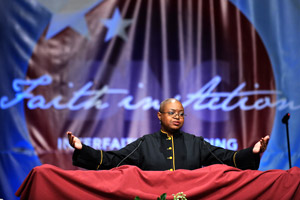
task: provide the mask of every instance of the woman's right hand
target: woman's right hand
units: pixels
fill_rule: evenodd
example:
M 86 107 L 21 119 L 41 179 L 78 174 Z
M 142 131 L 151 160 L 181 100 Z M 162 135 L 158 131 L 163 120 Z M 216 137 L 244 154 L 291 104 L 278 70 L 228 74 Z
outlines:
M 75 137 L 72 133 L 73 132 L 67 131 L 68 138 L 69 140 L 69 144 L 74 148 L 80 150 L 82 149 L 82 144 L 79 138 Z

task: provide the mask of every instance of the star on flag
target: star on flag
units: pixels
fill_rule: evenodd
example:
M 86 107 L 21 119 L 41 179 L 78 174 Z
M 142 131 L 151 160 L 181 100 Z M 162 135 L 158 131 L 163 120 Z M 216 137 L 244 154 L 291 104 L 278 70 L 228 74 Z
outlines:
M 85 37 L 89 37 L 89 32 L 87 24 L 85 20 L 85 14 L 87 13 L 96 6 L 104 0 L 59 0 L 55 1 L 51 0 L 37 0 L 40 4 L 44 6 L 52 15 L 46 35 L 46 39 L 50 39 L 65 29 L 65 28 L 70 27 Z
M 126 41 L 127 39 L 127 35 L 125 31 L 125 29 L 134 21 L 130 19 L 123 19 L 118 8 L 116 8 L 113 15 L 111 19 L 101 19 L 101 21 L 108 29 L 107 34 L 106 32 L 105 42 L 106 42 L 115 36 L 119 36 L 120 37 L 124 40 Z

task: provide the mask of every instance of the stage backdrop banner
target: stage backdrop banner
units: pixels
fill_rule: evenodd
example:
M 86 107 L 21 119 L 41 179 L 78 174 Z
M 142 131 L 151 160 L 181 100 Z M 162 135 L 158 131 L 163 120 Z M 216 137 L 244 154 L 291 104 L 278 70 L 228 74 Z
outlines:
M 272 137 L 267 150 L 262 157 L 260 170 L 281 169 L 289 169 L 285 124 L 281 124 L 281 118 L 288 112 L 292 115 L 289 123 L 292 166 L 300 166 L 300 147 L 296 141 L 300 141 L 300 95 L 299 91 L 300 59 L 300 0 L 285 1 L 275 0 L 214 1 L 210 0 L 176 0 L 172 1 L 152 0 L 91 0 L 87 1 L 75 0 L 11 0 L 0 2 L 0 116 L 1 138 L 0 143 L 1 179 L 0 198 L 15 199 L 14 194 L 31 169 L 42 164 L 51 164 L 63 169 L 77 169 L 72 165 L 71 158 L 73 149 L 69 146 L 65 131 L 71 131 L 86 144 L 96 149 L 109 150 L 117 150 L 139 137 L 160 130 L 160 125 L 156 115 L 161 101 L 170 97 L 176 98 L 182 102 L 186 115 L 183 131 L 202 136 L 213 145 L 233 150 L 237 150 L 252 146 L 262 137 L 268 134 Z

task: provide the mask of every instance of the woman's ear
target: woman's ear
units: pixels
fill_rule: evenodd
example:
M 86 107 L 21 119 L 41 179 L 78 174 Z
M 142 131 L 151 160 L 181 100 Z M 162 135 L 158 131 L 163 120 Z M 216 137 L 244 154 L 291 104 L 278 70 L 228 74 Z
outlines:
M 161 120 L 161 113 L 159 112 L 158 111 L 157 116 L 159 120 L 160 122 Z

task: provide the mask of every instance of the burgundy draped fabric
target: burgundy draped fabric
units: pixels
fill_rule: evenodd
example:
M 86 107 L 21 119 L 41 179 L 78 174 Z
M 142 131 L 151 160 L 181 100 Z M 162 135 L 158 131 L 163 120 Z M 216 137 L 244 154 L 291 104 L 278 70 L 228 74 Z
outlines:
M 110 170 L 96 171 L 74 170 L 64 170 L 51 165 L 46 164 L 35 168 L 34 167 L 15 194 L 23 199 L 106 199 L 133 199 L 136 195 L 143 199 L 155 199 L 163 193 L 167 193 L 167 199 L 173 199 L 172 194 L 176 194 L 179 192 L 186 194 L 187 199 L 281 199 L 300 199 L 300 168 L 294 167 L 289 170 L 270 170 L 266 171 L 250 170 L 241 170 L 224 165 L 214 165 L 195 170 L 157 171 L 143 171 L 134 166 L 123 166 Z

